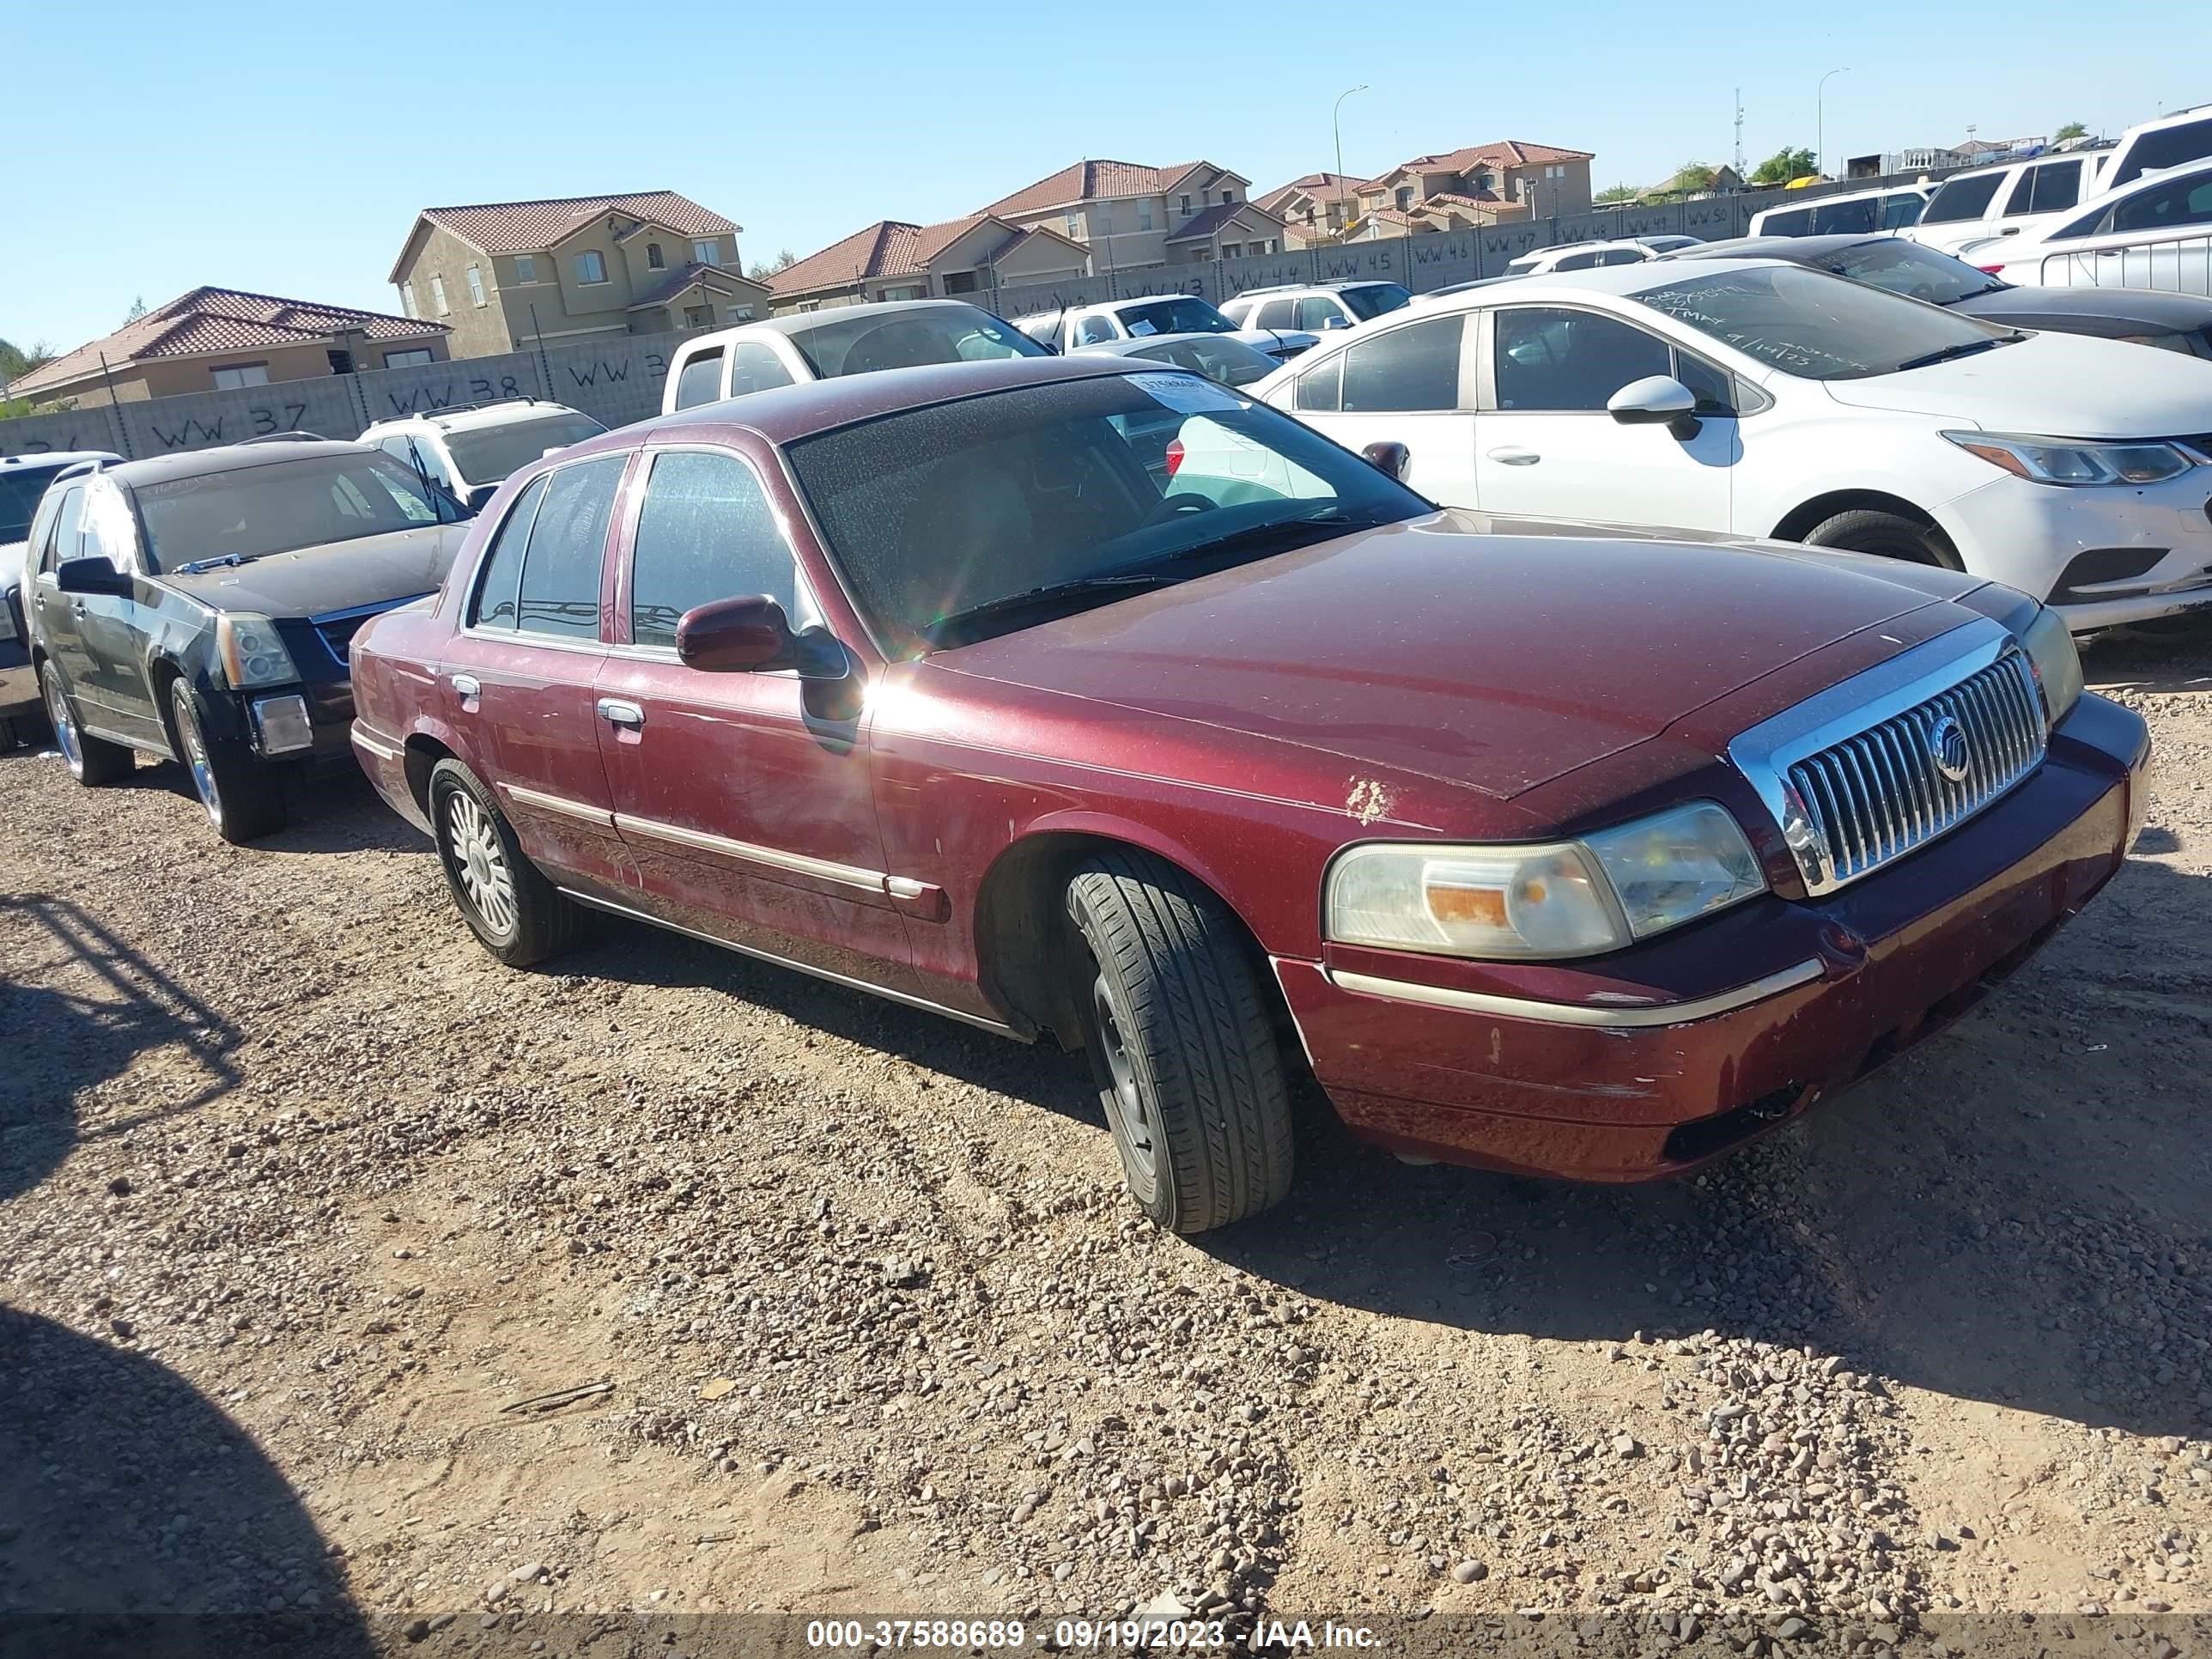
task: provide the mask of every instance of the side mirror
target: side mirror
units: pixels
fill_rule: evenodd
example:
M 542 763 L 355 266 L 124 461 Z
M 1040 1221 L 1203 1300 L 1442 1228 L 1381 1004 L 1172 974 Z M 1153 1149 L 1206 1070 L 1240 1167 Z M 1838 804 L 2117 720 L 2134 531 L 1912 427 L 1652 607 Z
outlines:
M 1617 391 L 1607 402 L 1607 411 L 1621 424 L 1666 424 L 1674 428 L 1679 435 L 1693 435 L 1695 429 L 1696 396 L 1679 380 L 1667 375 L 1653 375 L 1634 381 Z
M 494 482 L 473 486 L 465 492 L 461 502 L 465 512 L 471 515 L 480 513 L 489 502 L 500 487 L 500 483 Z
M 1351 321 L 1340 314 L 1334 314 L 1324 319 L 1321 325 L 1323 330 L 1339 330 L 1346 329 L 1352 326 Z
M 62 592 L 82 596 L 131 597 L 133 591 L 133 577 L 128 573 L 118 569 L 107 558 L 97 556 L 73 558 L 61 562 L 56 569 L 57 586 Z
M 1402 483 L 1410 466 L 1410 452 L 1404 443 L 1394 441 L 1380 441 L 1367 445 L 1361 451 L 1362 457 L 1393 479 Z

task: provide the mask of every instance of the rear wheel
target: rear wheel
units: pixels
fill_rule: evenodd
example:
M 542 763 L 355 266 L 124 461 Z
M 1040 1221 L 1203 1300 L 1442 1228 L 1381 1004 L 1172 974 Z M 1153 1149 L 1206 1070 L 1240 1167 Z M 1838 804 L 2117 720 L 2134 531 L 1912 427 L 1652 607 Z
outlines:
M 455 902 L 472 930 L 492 955 L 511 966 L 530 965 L 571 947 L 580 925 L 578 906 L 558 891 L 524 854 L 510 824 L 483 785 L 459 760 L 441 759 L 431 773 L 428 793 L 441 860 Z
M 1216 896 L 1166 862 L 1134 851 L 1101 854 L 1076 871 L 1066 889 L 1066 907 L 1076 936 L 1072 951 L 1087 1052 L 1131 1194 L 1151 1220 L 1176 1232 L 1195 1233 L 1243 1219 L 1277 1203 L 1289 1191 L 1293 1165 L 1291 1120 L 1282 1056 L 1267 1013 L 1267 992 L 1237 921 Z
M 1955 551 L 1939 529 L 1899 514 L 1874 509 L 1853 509 L 1832 515 L 1813 528 L 1802 539 L 1808 544 L 1850 550 L 1955 569 L 1963 568 Z
M 210 739 L 196 700 L 186 680 L 177 677 L 168 687 L 172 720 L 180 761 L 185 765 L 194 790 L 216 832 L 227 842 L 241 845 L 283 828 L 287 816 L 280 781 L 271 769 L 242 744 Z
M 51 661 L 40 665 L 40 683 L 57 745 L 77 782 L 87 787 L 99 787 L 116 782 L 132 772 L 136 757 L 131 748 L 85 734 L 80 727 L 58 672 Z

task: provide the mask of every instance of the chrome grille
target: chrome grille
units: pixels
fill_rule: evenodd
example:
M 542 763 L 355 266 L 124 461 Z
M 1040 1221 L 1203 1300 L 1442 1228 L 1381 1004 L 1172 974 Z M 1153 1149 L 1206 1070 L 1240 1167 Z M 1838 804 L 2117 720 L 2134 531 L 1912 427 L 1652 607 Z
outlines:
M 1988 665 L 1930 697 L 1790 763 L 1784 775 L 1784 830 L 1810 888 L 1819 892 L 1855 879 L 1929 842 L 1984 807 L 2034 769 L 2044 756 L 2046 738 L 2039 693 L 2024 655 L 2009 650 Z M 1953 724 L 1961 742 L 1953 742 L 1951 776 L 1939 760 L 1939 750 Z

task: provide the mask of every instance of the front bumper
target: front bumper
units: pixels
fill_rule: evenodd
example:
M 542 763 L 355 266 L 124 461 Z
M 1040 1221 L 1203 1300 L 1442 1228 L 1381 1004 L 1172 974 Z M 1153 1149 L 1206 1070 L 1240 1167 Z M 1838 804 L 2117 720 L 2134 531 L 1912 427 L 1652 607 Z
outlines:
M 354 713 L 349 681 L 341 678 L 242 691 L 226 690 L 203 702 L 212 702 L 210 738 L 243 744 L 259 758 L 273 763 L 304 763 L 319 771 L 349 766 L 351 751 L 349 738 Z M 264 741 L 264 720 L 256 719 L 255 704 L 287 702 L 295 698 L 304 700 L 310 739 L 305 747 L 278 747 Z M 289 726 L 271 722 L 269 727 L 272 735 Z
M 2091 694 L 2061 726 L 2038 773 L 1974 819 L 1889 868 L 1820 902 L 1765 898 L 1607 962 L 1604 972 L 1545 968 L 1530 972 L 1527 998 L 1468 989 L 1466 965 L 1399 953 L 1338 951 L 1322 962 L 1275 958 L 1274 967 L 1316 1076 L 1355 1133 L 1398 1152 L 1523 1173 L 1590 1181 L 1636 1181 L 1682 1172 L 1805 1110 L 1961 1015 L 2030 957 L 2118 870 L 2142 817 L 2149 738 L 2139 716 Z
M 2212 469 L 2199 466 L 2156 485 L 2063 488 L 2002 477 L 1949 502 L 1936 516 L 1970 570 L 2051 601 L 2076 634 L 2162 617 L 2212 603 Z M 2077 558 L 2098 550 L 2130 550 L 2159 556 L 2148 568 L 2123 580 L 2052 592 Z

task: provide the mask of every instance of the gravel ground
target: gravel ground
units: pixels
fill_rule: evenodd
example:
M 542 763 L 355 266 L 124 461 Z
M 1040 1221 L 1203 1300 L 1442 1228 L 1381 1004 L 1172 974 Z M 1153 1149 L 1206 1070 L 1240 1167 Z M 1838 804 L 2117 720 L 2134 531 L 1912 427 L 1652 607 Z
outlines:
M 1077 1065 L 650 931 L 611 922 L 550 972 L 501 969 L 453 915 L 428 847 L 348 781 L 257 849 L 216 843 L 167 766 L 87 793 L 51 755 L 0 757 L 0 1610 L 317 1611 L 368 1620 L 380 1645 L 471 1642 L 585 1611 L 1120 1615 L 1134 1607 L 1260 1620 L 1346 1617 L 1620 1653 L 1694 1644 L 2049 1649 L 2057 1631 L 2151 1655 L 2200 1651 L 2212 1608 L 2212 635 L 2100 642 L 2090 677 L 2150 718 L 2160 764 L 2149 824 L 2124 877 L 1999 996 L 1859 1091 L 1689 1182 L 1607 1192 L 1400 1165 L 1316 1120 L 1291 1201 L 1255 1224 L 1182 1241 L 1139 1221 Z

